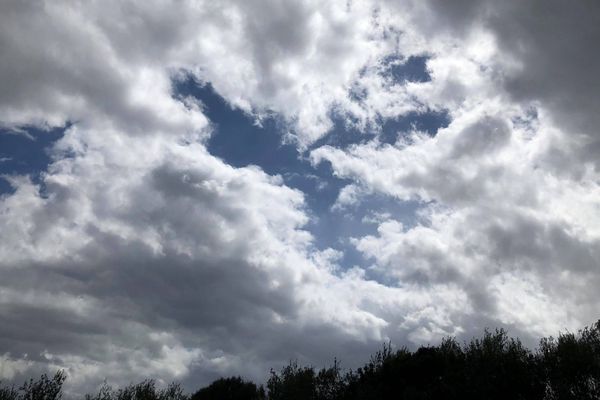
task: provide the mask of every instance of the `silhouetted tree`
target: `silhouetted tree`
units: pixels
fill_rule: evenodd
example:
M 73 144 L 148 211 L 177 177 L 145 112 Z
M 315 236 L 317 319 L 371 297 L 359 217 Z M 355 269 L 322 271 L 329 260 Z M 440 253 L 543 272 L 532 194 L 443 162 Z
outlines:
M 485 331 L 481 338 L 475 338 L 461 346 L 452 338 L 445 338 L 438 346 L 423 346 L 414 351 L 404 348 L 394 351 L 389 343 L 374 354 L 363 367 L 342 373 L 336 359 L 333 366 L 316 371 L 313 367 L 301 367 L 294 361 L 277 372 L 272 370 L 265 389 L 238 377 L 222 378 L 199 390 L 191 397 L 187 396 L 178 384 L 173 383 L 164 388 L 157 388 L 154 380 L 147 380 L 115 390 L 105 383 L 95 395 L 86 395 L 85 400 L 369 400 L 457 400 L 494 399 L 537 400 L 600 400 L 600 320 L 596 324 L 574 333 L 560 333 L 556 339 L 551 337 L 542 339 L 539 348 L 535 353 L 525 348 L 518 339 L 510 338 L 504 330 Z M 60 400 L 66 375 L 61 370 L 51 378 L 44 374 L 37 380 L 30 379 L 17 389 L 13 386 L 0 386 L 0 400 Z
M 283 368 L 279 374 L 272 369 L 267 383 L 268 395 L 269 400 L 316 400 L 315 373 L 313 367 L 299 367 L 296 361 L 295 361 Z
M 190 400 L 261 400 L 265 399 L 265 394 L 263 389 L 258 387 L 253 383 L 244 380 L 240 377 L 232 377 L 228 378 L 222 378 L 215 381 L 208 386 L 199 390 L 193 395 L 192 395 Z
M 518 339 L 509 338 L 504 330 L 497 330 L 493 333 L 486 330 L 482 339 L 474 339 L 465 347 L 466 385 L 466 398 L 471 399 L 543 399 L 545 389 L 537 359 L 528 349 L 524 348 Z
M 40 379 L 36 381 L 32 379 L 25 383 L 19 388 L 20 394 L 19 398 L 22 400 L 58 400 L 62 398 L 62 386 L 66 378 L 64 371 L 60 370 L 50 379 L 46 374 L 41 375 Z
M 108 385 L 106 381 L 101 386 L 97 394 L 94 395 L 88 394 L 85 395 L 85 400 L 113 400 L 115 396 L 111 386 Z
M 131 384 L 115 391 L 106 383 L 101 386 L 97 394 L 85 396 L 86 400 L 188 400 L 188 396 L 183 391 L 178 383 L 172 383 L 161 389 L 157 388 L 154 380 L 150 379 L 136 384 Z
M 600 320 L 597 323 L 580 331 L 578 335 L 571 333 L 560 334 L 557 339 L 550 337 L 541 340 L 540 347 L 541 363 L 545 374 L 547 394 L 546 399 L 551 400 L 575 400 L 600 399 Z
M 393 355 L 390 343 L 384 345 L 382 350 L 377 351 L 364 366 L 357 369 L 356 372 L 349 371 L 346 376 L 347 387 L 344 394 L 344 399 L 366 399 L 374 397 L 384 399 L 387 393 L 392 392 L 398 383 L 389 379 L 394 374 L 393 371 L 397 366 L 393 358 L 402 358 L 410 353 L 404 348 Z
M 15 390 L 14 386 L 9 386 L 11 387 L 0 387 L 0 400 L 18 400 L 19 393 Z
M 345 378 L 342 375 L 337 360 L 334 360 L 334 365 L 329 368 L 324 368 L 319 371 L 314 379 L 315 385 L 315 398 L 318 400 L 335 400 L 341 398 L 345 390 L 346 384 Z

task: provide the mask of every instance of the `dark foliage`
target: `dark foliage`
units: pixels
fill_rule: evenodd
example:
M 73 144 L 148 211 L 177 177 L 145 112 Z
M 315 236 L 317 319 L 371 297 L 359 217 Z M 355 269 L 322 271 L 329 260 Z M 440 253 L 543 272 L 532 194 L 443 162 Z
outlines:
M 59 371 L 51 378 L 44 374 L 36 381 L 32 379 L 26 382 L 16 390 L 13 386 L 9 387 L 0 387 L 0 400 L 60 400 L 62 397 L 62 386 L 66 378 L 64 371 Z
M 15 400 L 19 398 L 19 394 L 15 389 L 14 387 L 0 387 L 0 400 Z
M 271 375 L 267 383 L 268 395 L 269 400 L 332 400 L 339 399 L 344 392 L 345 388 L 345 380 L 340 371 L 336 360 L 334 366 L 316 371 L 311 367 L 299 367 L 296 362 L 292 362 L 287 366 L 282 369 L 280 374 L 271 369 Z
M 539 352 L 540 363 L 547 385 L 546 398 L 551 400 L 576 399 L 580 400 L 595 399 L 600 399 L 600 320 L 591 327 L 585 328 L 577 335 L 570 333 L 562 334 L 556 339 L 551 337 L 541 340 Z
M 538 350 L 533 352 L 523 346 L 519 340 L 510 338 L 504 330 L 485 331 L 482 337 L 461 345 L 453 338 L 444 339 L 438 346 L 421 347 L 414 352 L 404 348 L 393 351 L 391 344 L 385 344 L 362 368 L 342 372 L 336 360 L 332 367 L 318 370 L 292 362 L 277 372 L 272 370 L 265 389 L 239 377 L 221 378 L 190 396 L 185 395 L 178 384 L 172 384 L 159 390 L 152 379 L 114 390 L 105 383 L 95 395 L 87 395 L 85 400 L 364 400 L 368 399 L 423 400 L 433 399 L 440 400 L 510 399 L 525 400 L 600 400 L 600 320 L 597 323 L 574 334 L 569 332 L 542 339 Z M 0 400 L 60 400 L 65 374 L 61 370 L 51 378 L 43 374 L 38 381 L 30 380 L 17 389 L 13 386 L 0 386 Z
M 208 386 L 201 389 L 191 396 L 191 400 L 262 400 L 266 397 L 263 389 L 258 387 L 253 382 L 248 382 L 239 377 L 232 377 L 228 378 L 222 378 L 215 381 Z
M 146 380 L 136 384 L 132 384 L 115 391 L 105 383 L 99 390 L 97 394 L 93 395 L 86 395 L 86 400 L 188 400 L 188 396 L 184 393 L 179 384 L 172 383 L 162 389 L 156 388 L 155 380 Z

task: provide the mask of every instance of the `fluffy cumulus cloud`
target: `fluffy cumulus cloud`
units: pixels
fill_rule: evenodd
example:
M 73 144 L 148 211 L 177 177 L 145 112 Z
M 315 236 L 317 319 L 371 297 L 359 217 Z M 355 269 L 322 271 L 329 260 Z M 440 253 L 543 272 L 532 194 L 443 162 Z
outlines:
M 88 387 L 105 379 L 117 384 L 148 375 L 162 379 L 190 379 L 190 386 L 221 374 L 238 373 L 260 378 L 273 363 L 280 364 L 293 355 L 307 361 L 328 362 L 330 348 L 369 351 L 367 344 L 381 343 L 392 334 L 413 332 L 421 323 L 440 318 L 434 309 L 423 315 L 423 309 L 447 297 L 417 287 L 399 290 L 364 280 L 359 271 L 339 272 L 334 250 L 316 251 L 310 234 L 300 228 L 307 222 L 302 193 L 282 185 L 281 178 L 269 176 L 256 167 L 234 169 L 208 154 L 202 144 L 182 144 L 169 138 L 128 136 L 120 132 L 102 131 L 83 132 L 73 126 L 56 146 L 56 159 L 44 179 L 44 191 L 26 179 L 16 182 L 17 192 L 3 199 L 2 208 L 2 313 L 1 344 L 7 361 L 6 379 L 46 369 L 66 368 L 73 383 Z M 460 290 L 440 285 L 443 290 L 460 301 L 440 307 L 456 314 L 463 301 Z M 405 315 L 395 315 L 394 309 L 404 309 L 416 319 L 412 325 L 403 327 Z M 81 147 L 83 141 L 87 146 L 81 153 L 64 158 L 59 151 Z M 448 320 L 445 329 L 454 329 Z
M 430 2 L 416 6 L 412 22 L 417 36 L 428 38 L 432 55 L 427 64 L 432 81 L 415 86 L 411 92 L 424 103 L 446 108 L 453 120 L 433 136 L 416 130 L 400 132 L 393 144 L 374 141 L 344 149 L 329 145 L 311 151 L 313 163 L 330 162 L 336 175 L 353 180 L 352 191 L 383 193 L 400 201 L 416 200 L 422 203 L 415 226 L 405 226 L 392 217 L 380 223 L 376 234 L 354 239 L 355 247 L 373 260 L 373 269 L 401 284 L 409 282 L 427 286 L 437 282 L 453 282 L 463 288 L 481 317 L 486 315 L 519 329 L 538 334 L 594 321 L 600 238 L 598 228 L 599 177 L 595 147 L 599 135 L 594 111 L 598 100 L 595 86 L 581 83 L 593 75 L 595 56 L 588 62 L 575 61 L 591 51 L 590 40 L 599 37 L 598 27 L 590 21 L 600 15 L 596 6 L 569 7 L 559 2 L 510 2 L 501 4 L 469 1 L 456 3 Z M 339 201 L 347 201 L 349 191 L 342 191 Z M 582 22 L 586 29 L 574 28 Z M 563 38 L 555 41 L 558 30 Z
M 593 77 L 599 62 L 594 45 L 600 38 L 600 8 L 592 2 L 512 1 L 289 2 L 276 0 L 211 2 L 158 0 L 145 2 L 5 1 L 0 6 L 0 134 L 32 128 L 64 128 L 64 135 L 48 150 L 52 161 L 39 179 L 14 174 L 6 177 L 15 191 L 0 196 L 0 379 L 18 380 L 37 372 L 66 368 L 72 391 L 89 390 L 106 378 L 116 385 L 148 377 L 183 380 L 190 389 L 221 375 L 240 374 L 256 379 L 292 358 L 322 366 L 336 355 L 352 366 L 387 339 L 404 346 L 433 342 L 446 335 L 471 336 L 487 326 L 506 326 L 533 343 L 534 338 L 597 320 L 600 250 L 598 88 Z M 266 174 L 258 165 L 237 168 L 210 154 L 207 142 L 220 122 L 207 120 L 201 101 L 176 94 L 174 80 L 189 77 L 209 83 L 226 102 L 259 121 L 273 115 L 281 120 L 281 140 L 293 143 L 315 165 L 330 163 L 332 174 L 347 181 L 329 212 L 350 212 L 377 195 L 395 203 L 418 203 L 416 215 L 397 215 L 386 209 L 374 210 L 363 224 L 378 226 L 371 234 L 349 232 L 343 239 L 353 248 L 327 249 L 310 230 L 313 213 L 302 191 L 287 186 L 283 176 Z M 432 112 L 446 112 L 450 124 L 430 133 L 412 129 L 393 133 L 393 141 L 383 139 L 384 122 Z M 395 79 L 389 69 L 406 64 L 412 56 L 426 57 L 427 79 Z M 319 142 L 340 121 L 358 139 L 354 145 Z M 346 251 L 359 251 L 366 263 L 347 264 Z

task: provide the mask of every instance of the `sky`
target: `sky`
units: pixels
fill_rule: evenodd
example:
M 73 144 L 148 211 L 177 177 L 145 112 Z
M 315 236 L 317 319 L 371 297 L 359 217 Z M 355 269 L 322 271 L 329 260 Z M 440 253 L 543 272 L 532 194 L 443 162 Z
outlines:
M 65 369 L 69 394 L 92 391 L 105 380 L 114 387 L 152 377 L 162 383 L 177 380 L 191 391 L 221 376 L 239 375 L 259 382 L 292 359 L 318 368 L 339 360 L 343 367 L 357 367 L 384 343 L 415 348 L 452 336 L 465 341 L 489 328 L 502 327 L 534 348 L 540 337 L 579 329 L 600 319 L 600 79 L 600 6 L 596 1 L 524 0 L 377 0 L 345 1 L 239 0 L 60 1 L 5 0 L 0 3 L 0 381 L 21 383 L 27 377 Z

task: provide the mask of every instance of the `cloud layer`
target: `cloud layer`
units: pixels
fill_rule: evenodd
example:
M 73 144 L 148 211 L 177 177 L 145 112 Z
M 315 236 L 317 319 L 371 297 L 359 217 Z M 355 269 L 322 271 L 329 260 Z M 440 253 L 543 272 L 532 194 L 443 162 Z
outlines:
M 63 126 L 64 136 L 49 150 L 53 161 L 38 183 L 17 174 L 8 177 L 16 192 L 0 196 L 0 379 L 17 380 L 40 371 L 66 367 L 72 391 L 89 390 L 106 378 L 115 385 L 147 377 L 184 380 L 191 389 L 219 375 L 242 374 L 257 379 L 292 357 L 321 366 L 337 356 L 352 366 L 384 341 L 413 345 L 435 341 L 445 335 L 471 336 L 486 326 L 507 326 L 531 343 L 537 337 L 597 320 L 600 249 L 598 91 L 593 78 L 599 62 L 593 46 L 600 38 L 600 8 L 590 3 L 567 4 L 559 1 L 363 2 L 296 2 L 269 0 L 214 2 L 4 2 L 0 7 L 0 122 L 3 132 Z M 274 116 L 282 120 L 281 141 L 292 141 L 315 166 L 328 162 L 334 175 L 348 181 L 330 212 L 353 212 L 360 204 L 368 209 L 373 195 L 394 203 L 418 203 L 416 215 L 395 215 L 388 209 L 373 209 L 363 224 L 377 228 L 369 235 L 351 232 L 339 239 L 353 248 L 324 248 L 310 231 L 311 211 L 302 192 L 287 186 L 282 176 L 266 174 L 259 166 L 235 168 L 207 152 L 206 143 L 220 122 L 207 120 L 200 100 L 178 96 L 172 83 L 183 76 L 210 83 L 226 102 L 257 119 Z M 451 122 L 433 134 L 417 131 L 385 132 L 392 141 L 376 135 L 352 145 L 318 145 L 340 119 L 350 134 L 381 133 L 386 121 L 429 112 L 446 112 Z M 427 80 L 395 80 L 389 63 L 404 64 L 413 56 L 426 57 Z M 357 251 L 365 257 L 364 265 L 345 265 L 344 251 Z

